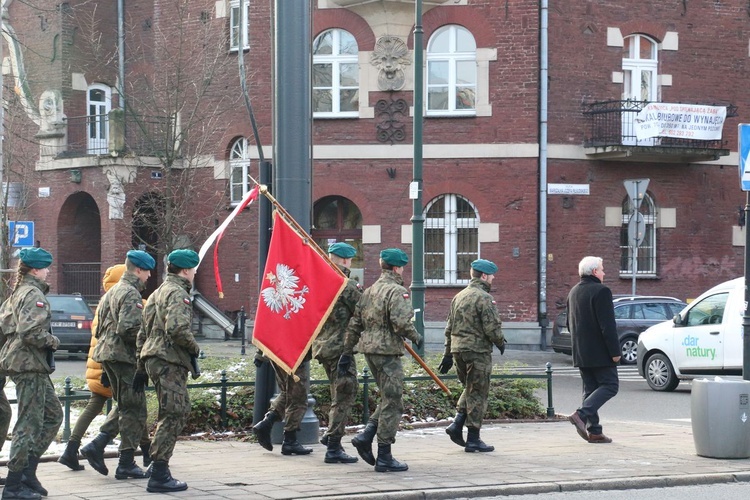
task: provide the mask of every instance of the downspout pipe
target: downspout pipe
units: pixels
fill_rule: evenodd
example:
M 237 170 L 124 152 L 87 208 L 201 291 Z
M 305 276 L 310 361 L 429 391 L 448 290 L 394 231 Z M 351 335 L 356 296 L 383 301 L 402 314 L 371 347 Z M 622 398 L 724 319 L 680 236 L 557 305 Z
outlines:
M 540 71 L 539 75 L 540 87 L 539 138 L 539 267 L 538 316 L 540 328 L 540 350 L 547 350 L 547 329 L 549 322 L 547 306 L 547 169 L 548 139 L 547 135 L 548 115 L 548 0 L 541 0 L 540 17 Z
M 124 16 L 124 0 L 117 0 L 118 17 L 117 21 L 118 39 L 118 81 L 119 106 L 123 111 L 125 108 L 125 95 L 124 90 L 125 68 L 125 39 Z

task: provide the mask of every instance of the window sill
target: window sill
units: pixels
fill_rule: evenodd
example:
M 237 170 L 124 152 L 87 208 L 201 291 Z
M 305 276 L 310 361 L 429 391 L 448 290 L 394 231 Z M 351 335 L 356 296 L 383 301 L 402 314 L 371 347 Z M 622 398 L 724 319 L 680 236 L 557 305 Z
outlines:
M 658 275 L 654 273 L 647 273 L 641 274 L 636 274 L 636 279 L 646 279 L 653 280 L 660 279 Z M 632 273 L 620 273 L 619 276 L 620 279 L 625 279 L 632 280 Z
M 346 113 L 331 113 L 323 114 L 313 113 L 313 119 L 322 119 L 326 120 L 341 119 L 359 119 L 359 113 L 355 112 L 353 113 L 350 112 Z
M 475 118 L 477 115 L 475 109 L 470 111 L 429 111 L 425 113 L 425 118 Z

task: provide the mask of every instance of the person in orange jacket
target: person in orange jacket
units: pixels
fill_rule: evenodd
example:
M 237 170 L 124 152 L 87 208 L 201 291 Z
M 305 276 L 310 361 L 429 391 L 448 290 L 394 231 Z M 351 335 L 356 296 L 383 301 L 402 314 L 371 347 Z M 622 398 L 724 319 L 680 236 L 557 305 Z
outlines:
M 98 323 L 98 314 L 95 313 L 91 328 L 92 334 L 86 367 L 86 379 L 88 387 L 91 392 L 91 396 L 86 407 L 77 419 L 75 425 L 65 449 L 58 462 L 76 471 L 85 469 L 79 462 L 78 450 L 83 436 L 94 418 L 100 414 L 107 400 L 112 397 L 111 387 L 102 385 L 102 365 L 91 358 L 98 341 L 96 335 Z M 103 278 L 102 285 L 105 292 L 121 279 L 125 269 L 125 264 L 118 264 L 107 269 Z M 139 444 L 143 454 L 143 466 L 149 466 L 151 462 L 149 451 L 151 442 L 146 428 Z M 110 411 L 117 412 L 116 406 Z M 114 422 L 118 422 L 115 417 Z

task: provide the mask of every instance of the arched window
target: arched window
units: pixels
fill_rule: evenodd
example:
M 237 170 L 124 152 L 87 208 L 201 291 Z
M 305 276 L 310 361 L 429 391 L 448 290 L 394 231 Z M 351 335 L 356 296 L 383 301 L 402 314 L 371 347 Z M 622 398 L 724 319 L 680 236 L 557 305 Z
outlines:
M 427 75 L 426 79 L 427 107 L 427 115 L 453 114 L 474 115 L 476 111 L 477 74 L 476 45 L 473 35 L 465 28 L 455 25 L 448 25 L 437 30 L 430 38 L 427 48 Z
M 230 152 L 230 193 L 231 203 L 235 204 L 240 203 L 249 190 L 250 180 L 250 160 L 248 150 L 248 142 L 246 138 L 238 138 L 232 145 Z
M 435 198 L 426 205 L 424 232 L 424 262 L 426 283 L 439 284 L 454 284 L 465 283 L 470 280 L 470 263 L 479 257 L 479 242 L 478 237 L 479 217 L 475 208 L 467 199 L 455 194 L 445 194 Z
M 335 242 L 345 242 L 353 246 L 358 251 L 352 262 L 352 270 L 357 269 L 361 270 L 364 266 L 364 259 L 362 243 L 362 216 L 358 207 L 349 199 L 338 196 L 327 196 L 314 203 L 313 212 L 313 227 L 311 235 L 316 242 L 323 250 L 327 250 L 328 246 Z
M 109 153 L 108 134 L 108 114 L 111 109 L 111 91 L 110 87 L 100 84 L 94 84 L 88 87 L 87 96 L 87 152 L 90 154 L 100 155 Z
M 645 225 L 645 233 L 641 244 L 638 248 L 637 275 L 656 275 L 656 213 L 653 199 L 646 193 L 639 209 L 644 219 Z M 620 275 L 632 276 L 634 251 L 633 242 L 629 240 L 628 225 L 632 215 L 630 198 L 626 197 L 622 205 L 622 222 L 620 242 L 621 252 Z
M 624 38 L 622 59 L 623 85 L 622 100 L 624 100 L 622 117 L 623 145 L 658 146 L 659 138 L 652 138 L 637 140 L 633 123 L 644 102 L 654 102 L 659 100 L 659 96 L 657 83 L 658 55 L 658 43 L 646 35 L 634 34 Z
M 316 37 L 313 43 L 313 67 L 312 71 L 313 89 L 313 112 L 315 117 L 358 117 L 359 103 L 359 79 L 358 46 L 354 37 L 347 31 L 340 29 L 329 29 Z

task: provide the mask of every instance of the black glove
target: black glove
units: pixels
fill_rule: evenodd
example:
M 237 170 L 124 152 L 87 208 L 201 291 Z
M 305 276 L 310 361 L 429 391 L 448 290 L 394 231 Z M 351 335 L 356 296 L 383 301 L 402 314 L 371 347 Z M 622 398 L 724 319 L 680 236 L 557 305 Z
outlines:
M 100 381 L 103 387 L 108 388 L 106 387 L 110 387 L 110 381 L 107 374 L 103 369 L 101 374 Z
M 263 361 L 262 357 L 256 356 L 253 361 L 254 365 L 258 368 L 260 368 L 263 364 L 264 361 Z
M 418 340 L 415 344 L 415 346 L 416 348 L 421 350 L 423 346 L 424 342 L 424 336 L 422 335 L 420 335 Z
M 143 393 L 148 383 L 148 374 L 144 371 L 136 371 L 134 375 L 132 383 L 133 391 L 136 393 Z
M 501 355 L 503 355 L 505 351 L 507 341 L 503 340 L 502 344 L 499 346 L 498 347 L 499 350 Z
M 453 366 L 454 364 L 453 358 L 452 354 L 447 354 L 443 356 L 441 363 L 438 365 L 438 370 L 440 374 L 447 374 Z
M 5 375 L 0 375 L 0 390 L 4 389 L 6 382 L 7 382 L 6 377 Z
M 338 375 L 343 377 L 349 375 L 349 369 L 352 363 L 352 359 L 351 355 L 342 354 L 338 362 Z

